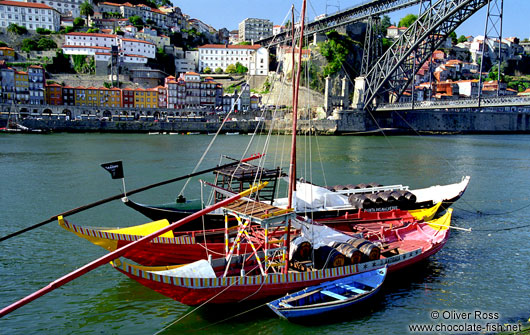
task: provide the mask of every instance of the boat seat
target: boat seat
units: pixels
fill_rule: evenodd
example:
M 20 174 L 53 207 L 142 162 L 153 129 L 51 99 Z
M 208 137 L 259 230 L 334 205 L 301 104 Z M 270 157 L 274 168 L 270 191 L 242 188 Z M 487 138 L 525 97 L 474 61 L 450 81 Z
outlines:
M 358 294 L 362 294 L 368 292 L 368 291 L 357 288 L 356 287 L 345 284 L 340 285 L 340 287 L 341 287 L 348 290 Z
M 281 307 L 288 308 L 292 308 L 293 306 L 285 302 L 281 301 L 278 305 Z
M 322 290 L 321 293 L 328 296 L 332 297 L 339 300 L 345 300 L 348 298 L 346 297 L 341 295 L 330 291 L 324 290 Z

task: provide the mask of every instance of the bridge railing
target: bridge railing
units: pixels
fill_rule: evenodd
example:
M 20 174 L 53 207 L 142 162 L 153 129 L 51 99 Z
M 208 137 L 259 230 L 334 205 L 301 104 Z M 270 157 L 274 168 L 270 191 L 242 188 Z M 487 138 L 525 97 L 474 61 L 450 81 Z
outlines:
M 481 107 L 496 107 L 523 106 L 530 105 L 530 96 L 502 96 L 500 97 L 481 97 L 479 106 L 479 99 L 477 98 L 460 99 L 452 100 L 434 101 L 430 100 L 426 101 L 417 101 L 412 104 L 412 102 L 388 103 L 378 105 L 377 110 L 411 109 L 413 108 L 418 109 L 454 108 Z

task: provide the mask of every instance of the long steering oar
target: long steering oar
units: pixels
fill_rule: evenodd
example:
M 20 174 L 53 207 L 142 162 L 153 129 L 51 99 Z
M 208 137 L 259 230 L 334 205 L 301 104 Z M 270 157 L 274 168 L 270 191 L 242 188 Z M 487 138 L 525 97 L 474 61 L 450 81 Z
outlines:
M 60 216 L 66 217 L 109 202 L 115 200 L 120 199 L 125 196 L 125 192 L 117 195 L 107 198 L 73 209 L 64 212 L 51 217 L 46 220 L 0 238 L 0 242 L 45 225 L 56 220 Z M 263 154 L 256 154 L 244 159 L 212 168 L 200 171 L 183 176 L 171 179 L 146 186 L 127 192 L 127 195 L 131 195 L 153 188 L 186 179 L 210 172 L 220 169 L 232 166 L 257 159 L 263 156 Z
M 248 195 L 261 189 L 268 184 L 265 182 L 215 204 L 182 219 L 174 223 L 140 239 L 124 246 L 60 278 L 52 282 L 43 288 L 8 306 L 0 310 L 0 318 L 36 299 L 93 270 L 125 254 L 129 250 L 146 243 L 159 236 L 182 225 L 214 210 L 229 204 Z

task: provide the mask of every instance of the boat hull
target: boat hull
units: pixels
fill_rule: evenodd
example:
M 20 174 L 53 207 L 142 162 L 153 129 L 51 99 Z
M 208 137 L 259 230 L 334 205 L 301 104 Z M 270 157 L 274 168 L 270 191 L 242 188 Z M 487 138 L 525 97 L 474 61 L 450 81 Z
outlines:
M 381 258 L 377 260 L 351 265 L 304 272 L 290 272 L 286 274 L 279 273 L 263 275 L 234 276 L 209 278 L 189 278 L 172 276 L 158 272 L 168 268 L 153 268 L 138 266 L 122 262 L 118 260 L 110 264 L 118 270 L 139 283 L 181 303 L 192 306 L 200 305 L 204 303 L 215 304 L 227 304 L 245 301 L 270 300 L 276 297 L 311 286 L 380 268 L 386 265 L 389 272 L 397 271 L 421 261 L 437 252 L 444 246 L 448 239 L 452 211 L 451 209 L 434 224 L 430 223 L 414 223 L 402 228 L 383 230 L 389 243 L 396 243 L 396 249 L 400 249 L 397 255 Z
M 360 303 L 369 299 L 378 292 L 386 276 L 386 268 L 371 271 L 355 275 L 334 281 L 328 282 L 321 285 L 313 286 L 270 302 L 266 304 L 278 315 L 288 320 L 304 318 L 339 311 Z M 359 285 L 363 285 L 363 281 L 367 279 L 372 287 L 367 291 L 350 291 L 350 286 L 355 290 Z M 344 291 L 349 296 L 344 296 Z

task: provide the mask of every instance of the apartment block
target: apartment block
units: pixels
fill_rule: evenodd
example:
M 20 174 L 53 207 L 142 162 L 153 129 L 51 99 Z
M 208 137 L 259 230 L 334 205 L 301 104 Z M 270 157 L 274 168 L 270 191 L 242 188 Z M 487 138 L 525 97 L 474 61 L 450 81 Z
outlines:
M 15 24 L 26 27 L 29 30 L 35 30 L 38 28 L 42 28 L 57 31 L 60 29 L 60 13 L 55 9 L 43 3 L 29 3 L 17 1 L 0 1 L 0 28 L 6 29 L 11 24 Z
M 264 19 L 248 18 L 239 23 L 239 41 L 256 41 L 273 35 L 273 24 L 270 20 Z
M 199 46 L 199 71 L 203 72 L 206 67 L 208 67 L 214 71 L 220 67 L 224 72 L 229 65 L 239 63 L 248 68 L 250 75 L 267 75 L 269 66 L 269 54 L 267 50 L 259 45 L 234 45 L 212 44 Z

